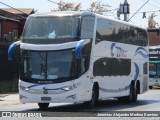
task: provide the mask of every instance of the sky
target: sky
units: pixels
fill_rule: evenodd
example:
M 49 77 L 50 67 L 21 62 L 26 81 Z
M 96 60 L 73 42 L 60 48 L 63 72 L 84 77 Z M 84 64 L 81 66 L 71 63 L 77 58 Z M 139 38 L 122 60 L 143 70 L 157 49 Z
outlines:
M 139 26 L 148 27 L 148 19 L 149 15 L 150 15 L 156 11 L 155 14 L 156 15 L 155 19 L 159 24 L 160 26 L 160 0 L 149 0 L 149 2 L 143 7 L 142 6 L 147 0 L 127 0 L 130 5 L 130 13 L 128 17 L 129 18 L 131 18 L 134 13 L 141 7 L 142 7 L 142 9 L 131 19 L 130 23 L 135 24 Z M 48 1 L 49 0 L 0 0 L 0 8 L 9 8 L 1 3 L 2 2 L 11 6 L 15 8 L 33 8 L 39 12 L 39 13 L 44 12 L 50 12 L 52 8 L 53 9 L 58 7 L 58 5 Z M 114 19 L 117 19 L 117 10 L 114 9 L 120 8 L 119 7 L 120 3 L 124 3 L 124 0 L 98 0 L 105 4 L 110 4 L 108 5 L 112 7 L 109 7 L 108 10 L 112 10 L 111 12 L 107 13 L 107 16 Z M 98 1 L 96 0 L 62 0 L 65 2 L 71 2 L 77 4 L 77 3 L 81 3 L 81 8 L 82 10 L 86 10 L 90 5 L 93 1 Z M 143 12 L 146 12 L 146 18 L 143 19 L 142 16 L 143 16 Z M 51 0 L 57 3 L 61 0 Z M 123 15 L 120 16 L 121 20 L 125 19 L 123 17 Z

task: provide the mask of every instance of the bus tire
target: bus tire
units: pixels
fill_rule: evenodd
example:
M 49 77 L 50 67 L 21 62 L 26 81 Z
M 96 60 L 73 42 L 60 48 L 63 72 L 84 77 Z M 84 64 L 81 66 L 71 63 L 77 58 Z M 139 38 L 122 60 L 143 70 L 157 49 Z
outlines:
M 44 110 L 48 108 L 49 104 L 50 103 L 38 103 L 39 108 L 42 110 Z
M 134 92 L 134 85 L 132 83 L 130 86 L 130 93 L 127 97 L 126 95 L 126 102 L 129 103 L 133 102 Z
M 136 102 L 138 97 L 138 90 L 137 86 L 138 88 L 137 84 L 134 88 L 133 86 L 133 98 L 132 102 Z
M 149 85 L 149 89 L 152 89 L 154 87 L 150 86 Z
M 99 90 L 98 85 L 94 85 L 92 91 L 92 95 L 91 99 L 89 103 L 89 106 L 92 108 L 96 106 L 98 102 L 99 94 Z

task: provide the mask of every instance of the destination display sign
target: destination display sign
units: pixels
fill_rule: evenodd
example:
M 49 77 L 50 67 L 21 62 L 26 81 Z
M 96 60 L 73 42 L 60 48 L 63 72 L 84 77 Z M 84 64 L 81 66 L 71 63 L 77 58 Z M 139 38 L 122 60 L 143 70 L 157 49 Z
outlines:
M 160 49 L 150 49 L 149 52 L 149 59 L 152 60 L 160 60 Z

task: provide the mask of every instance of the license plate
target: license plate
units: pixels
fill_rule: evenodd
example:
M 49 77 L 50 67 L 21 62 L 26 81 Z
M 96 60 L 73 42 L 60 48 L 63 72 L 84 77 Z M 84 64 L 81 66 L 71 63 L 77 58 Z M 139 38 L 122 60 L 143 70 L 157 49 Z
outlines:
M 159 83 L 154 83 L 154 85 L 159 85 Z
M 41 100 L 44 101 L 51 101 L 51 97 L 41 97 Z

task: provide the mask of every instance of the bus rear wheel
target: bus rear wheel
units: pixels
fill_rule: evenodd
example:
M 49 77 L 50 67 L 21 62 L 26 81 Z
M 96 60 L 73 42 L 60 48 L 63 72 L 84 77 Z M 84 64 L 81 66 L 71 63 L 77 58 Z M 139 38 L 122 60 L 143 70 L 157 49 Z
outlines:
M 43 110 L 48 108 L 49 104 L 50 103 L 38 103 L 39 108 Z
M 138 97 L 138 90 L 137 85 L 134 89 L 133 87 L 133 95 L 132 102 L 136 102 Z
M 130 88 L 130 92 L 128 96 L 120 97 L 119 96 L 118 101 L 123 103 L 125 102 L 129 103 L 138 101 L 137 100 L 138 94 L 138 90 L 137 86 L 135 87 L 134 88 L 134 84 L 131 84 Z
M 130 88 L 130 92 L 129 96 L 126 97 L 126 102 L 130 103 L 131 102 L 136 102 L 137 100 L 138 95 L 137 92 L 137 87 L 138 86 L 134 87 L 134 84 L 131 84 Z

